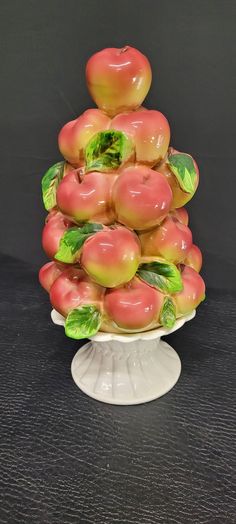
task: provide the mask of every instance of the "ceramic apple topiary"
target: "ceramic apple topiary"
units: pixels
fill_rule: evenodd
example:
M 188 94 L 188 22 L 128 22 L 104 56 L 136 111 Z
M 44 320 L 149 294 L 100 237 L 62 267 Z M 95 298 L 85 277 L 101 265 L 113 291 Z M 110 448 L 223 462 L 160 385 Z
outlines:
M 86 67 L 86 78 L 89 91 L 98 108 L 86 110 L 81 116 L 63 126 L 58 137 L 59 148 L 64 160 L 51 167 L 44 176 L 42 182 L 43 201 L 48 214 L 42 237 L 43 248 L 51 261 L 42 267 L 39 274 L 40 283 L 49 293 L 52 306 L 65 317 L 65 331 L 68 336 L 77 339 L 93 336 L 98 330 L 113 333 L 130 333 L 146 331 L 162 326 L 172 329 L 178 317 L 189 313 L 198 306 L 205 296 L 205 284 L 199 273 L 202 263 L 201 250 L 193 243 L 191 231 L 188 226 L 188 213 L 183 207 L 193 196 L 199 184 L 199 173 L 197 165 L 191 155 L 177 151 L 170 146 L 170 129 L 167 119 L 160 111 L 147 109 L 141 106 L 150 88 L 152 75 L 148 59 L 136 49 L 128 46 L 121 49 L 105 49 L 90 57 Z

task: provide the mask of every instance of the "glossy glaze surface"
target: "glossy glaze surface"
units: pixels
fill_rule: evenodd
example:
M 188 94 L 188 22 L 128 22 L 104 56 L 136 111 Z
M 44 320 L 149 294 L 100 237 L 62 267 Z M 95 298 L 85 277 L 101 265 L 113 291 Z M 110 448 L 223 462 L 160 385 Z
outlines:
M 89 141 L 95 134 L 108 128 L 110 124 L 110 118 L 98 109 L 89 109 L 76 119 L 69 122 L 64 125 L 61 130 L 58 137 L 58 144 L 60 152 L 69 163 L 76 167 L 78 167 L 82 165 L 84 161 L 84 150 Z
M 134 140 L 136 151 L 136 161 L 142 163 L 147 164 L 151 167 L 163 160 L 168 150 L 170 139 L 170 129 L 169 124 L 165 116 L 160 111 L 143 109 L 141 111 L 121 113 L 111 120 L 111 128 L 119 130 L 124 132 Z
M 101 287 L 92 282 L 88 277 L 84 271 L 78 268 L 71 267 L 71 268 L 65 270 L 55 281 L 51 287 L 50 292 L 50 299 L 51 303 L 55 309 L 65 316 L 72 310 L 83 304 L 100 304 L 104 291 Z
M 192 246 L 192 234 L 189 228 L 174 217 L 168 215 L 161 224 L 161 225 L 151 231 L 141 234 L 140 239 L 142 247 L 142 254 L 145 256 L 160 256 L 167 260 L 176 264 L 183 262 Z
M 59 149 L 65 160 L 51 165 L 42 178 L 42 193 L 44 206 L 49 213 L 42 237 L 44 250 L 55 262 L 46 265 L 40 270 L 39 278 L 42 285 L 50 294 L 53 306 L 66 317 L 65 326 L 66 335 L 75 339 L 88 338 L 100 331 L 112 332 L 147 331 L 161 325 L 168 329 L 173 328 L 178 317 L 192 311 L 204 297 L 204 283 L 198 273 L 202 262 L 201 251 L 193 244 L 192 233 L 188 226 L 189 216 L 183 205 L 193 197 L 199 182 L 198 166 L 190 154 L 179 152 L 170 146 L 170 128 L 167 118 L 158 110 L 146 109 L 142 104 L 151 84 L 151 69 L 148 59 L 136 49 L 126 46 L 120 49 L 110 48 L 98 52 L 89 59 L 86 68 L 87 86 L 99 109 L 89 109 L 61 129 L 58 139 Z
M 113 185 L 116 179 L 116 175 L 95 172 L 91 172 L 82 177 L 75 171 L 71 171 L 61 182 L 57 191 L 57 202 L 58 206 L 62 212 L 74 218 L 76 221 L 81 222 L 92 220 L 96 222 L 102 222 L 105 224 L 111 223 L 114 219 L 114 214 L 111 208 L 111 194 Z
M 139 278 L 135 278 L 123 287 L 113 290 L 107 290 L 104 299 L 104 308 L 107 315 L 111 319 L 121 328 L 134 330 L 149 326 L 154 320 L 158 323 L 161 307 L 163 303 L 164 296 L 156 290 L 143 282 Z
M 86 241 L 83 247 L 80 261 L 83 268 L 87 272 L 91 279 L 103 286 L 108 287 L 113 287 L 118 286 L 130 280 L 135 274 L 139 265 L 141 252 L 139 239 L 134 233 L 122 227 L 116 229 L 106 230 L 97 233 Z
M 200 249 L 197 245 L 193 244 L 190 250 L 187 255 L 186 259 L 184 260 L 184 264 L 193 268 L 195 271 L 200 272 L 202 265 L 202 254 Z
M 188 225 L 189 221 L 189 217 L 187 209 L 184 207 L 180 207 L 182 208 L 173 209 L 170 214 L 175 218 L 176 218 L 182 223 L 186 225 Z
M 43 229 L 42 236 L 42 246 L 45 252 L 49 258 L 53 258 L 58 250 L 61 238 L 66 230 L 73 225 L 62 213 L 56 211 L 56 212 L 52 211 L 48 216 L 46 223 Z
M 133 110 L 140 106 L 148 93 L 151 83 L 152 77 L 151 68 L 148 60 L 141 52 L 134 48 L 129 46 L 121 48 L 108 48 L 96 53 L 88 60 L 86 68 L 86 79 L 88 88 L 91 95 L 97 106 L 110 115 L 114 115 L 125 110 Z
M 172 205 L 172 209 L 179 208 L 183 206 L 190 201 L 194 193 L 187 193 L 181 189 L 177 180 L 175 176 L 170 169 L 168 162 L 168 158 L 162 162 L 164 163 L 159 164 L 155 169 L 160 172 L 164 174 L 171 188 L 173 196 Z M 195 192 L 199 184 L 199 170 L 196 162 L 193 158 L 193 160 L 197 175 L 195 186 Z M 171 147 L 169 150 L 168 155 L 178 153 L 180 152 Z M 191 155 L 188 156 L 192 158 Z
M 129 167 L 122 171 L 113 188 L 113 201 L 116 214 L 118 221 L 131 228 L 138 230 L 143 230 L 154 226 L 162 221 L 167 214 L 170 208 L 172 199 L 172 193 L 168 184 L 163 176 L 145 166 Z
M 53 261 L 47 263 L 42 266 L 39 272 L 39 279 L 40 283 L 44 289 L 48 292 L 49 292 L 54 282 L 62 273 L 65 269 L 66 266 Z
M 194 269 L 190 267 L 184 266 L 182 273 L 183 290 L 175 294 L 174 298 L 178 314 L 182 314 L 184 315 L 190 312 L 198 306 L 205 296 L 205 285 L 203 280 L 201 276 Z

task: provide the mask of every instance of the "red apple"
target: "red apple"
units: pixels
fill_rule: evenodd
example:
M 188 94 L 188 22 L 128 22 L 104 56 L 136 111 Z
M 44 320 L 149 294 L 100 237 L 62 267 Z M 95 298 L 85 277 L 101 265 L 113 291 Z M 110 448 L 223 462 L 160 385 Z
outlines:
M 91 96 L 99 108 L 103 110 L 111 116 L 126 110 L 133 110 L 139 107 L 145 98 L 150 88 L 152 78 L 152 74 L 150 64 L 147 58 L 134 47 L 126 46 L 120 49 L 114 48 L 104 49 L 96 53 L 88 60 L 86 68 L 86 75 L 87 85 Z
M 106 291 L 104 301 L 104 310 L 108 317 L 108 320 L 113 321 L 120 328 L 127 330 L 142 330 L 149 327 L 154 323 L 157 324 L 164 299 L 164 295 L 136 277 L 122 287 Z
M 145 232 L 140 235 L 140 239 L 142 248 L 142 256 L 160 256 L 171 262 L 176 264 L 182 262 L 186 257 L 192 246 L 192 234 L 189 228 L 171 216 L 167 216 L 160 226 L 148 232 Z
M 129 281 L 136 274 L 140 259 L 140 244 L 136 234 L 122 227 L 114 229 L 107 229 L 98 232 L 86 240 L 83 246 L 80 262 L 82 267 L 88 274 L 93 281 L 105 287 L 115 287 Z
M 103 298 L 104 289 L 92 282 L 82 269 L 71 267 L 63 272 L 54 282 L 50 290 L 50 300 L 53 307 L 64 316 L 67 316 L 70 311 L 84 304 L 89 304 L 100 305 Z
M 146 164 L 151 167 L 164 159 L 168 149 L 170 138 L 170 128 L 167 120 L 161 112 L 154 110 L 145 110 L 143 109 L 140 111 L 118 114 L 111 122 L 111 128 L 117 130 L 124 132 L 133 139 L 135 145 L 136 155 L 136 162 Z
M 113 191 L 113 199 L 117 220 L 128 227 L 138 230 L 144 230 L 153 227 L 161 222 L 168 213 L 171 206 L 172 198 L 172 192 L 164 176 L 145 166 L 140 166 L 127 167 L 121 173 L 114 184 Z
M 154 168 L 159 172 L 164 174 L 171 188 L 173 194 L 172 209 L 179 208 L 183 206 L 192 198 L 194 193 L 195 193 L 199 183 L 199 170 L 195 160 L 189 155 L 192 158 L 197 175 L 195 183 L 195 189 L 193 193 L 188 193 L 184 191 L 180 186 L 176 177 L 172 172 L 169 166 L 168 161 L 168 157 L 160 164 Z M 168 156 L 181 153 L 173 148 L 169 148 Z
M 195 271 L 200 272 L 202 265 L 202 255 L 201 251 L 197 245 L 193 244 L 190 250 L 187 255 L 186 259 L 184 260 L 184 264 L 193 268 Z
M 90 139 L 98 132 L 108 129 L 110 124 L 110 118 L 98 109 L 89 109 L 76 119 L 65 124 L 59 133 L 58 140 L 59 149 L 64 158 L 76 168 L 84 164 L 84 150 Z
M 40 283 L 44 289 L 48 292 L 49 292 L 51 287 L 54 282 L 62 273 L 65 269 L 65 265 L 57 263 L 53 261 L 49 262 L 42 266 L 39 272 L 39 279 Z
M 205 297 L 205 286 L 204 282 L 202 278 L 195 270 L 190 267 L 184 266 L 182 273 L 183 290 L 173 295 L 173 298 L 175 302 L 178 315 L 184 315 L 189 313 L 199 305 L 201 301 L 203 301 Z
M 189 220 L 188 212 L 185 207 L 180 207 L 182 208 L 173 209 L 170 214 L 172 216 L 177 219 L 183 224 L 187 226 L 188 226 Z
M 57 190 L 57 204 L 61 211 L 67 215 L 72 217 L 78 222 L 82 222 L 92 220 L 95 222 L 103 222 L 104 224 L 108 224 L 112 222 L 114 218 L 114 214 L 111 209 L 111 192 L 116 176 L 111 174 L 107 174 L 96 172 L 91 172 L 85 175 L 81 178 L 77 172 L 73 171 L 63 178 Z
M 58 250 L 61 238 L 66 230 L 74 225 L 71 221 L 66 218 L 61 212 L 56 211 L 52 211 L 49 215 L 43 230 L 42 235 L 42 245 L 45 252 L 49 258 L 53 258 Z

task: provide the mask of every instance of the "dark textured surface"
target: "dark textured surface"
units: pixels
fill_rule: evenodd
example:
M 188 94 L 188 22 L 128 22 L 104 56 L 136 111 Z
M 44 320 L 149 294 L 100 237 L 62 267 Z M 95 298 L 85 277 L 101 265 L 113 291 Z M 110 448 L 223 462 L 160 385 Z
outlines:
M 1 374 L 0 379 L 1 423 L 0 524 L 102 524 L 106 523 L 159 524 L 214 524 L 235 523 L 236 504 L 233 474 L 235 466 L 234 440 L 235 416 L 235 356 L 236 332 L 235 321 L 236 309 L 235 296 L 228 293 L 208 291 L 208 299 L 199 309 L 196 319 L 168 338 L 182 359 L 183 371 L 179 382 L 171 392 L 157 401 L 135 407 L 118 407 L 102 404 L 86 397 L 73 383 L 70 374 L 70 363 L 79 343 L 65 338 L 62 328 L 52 325 L 49 317 L 50 309 L 47 295 L 39 288 L 36 274 L 23 262 L 4 256 L 1 260 Z

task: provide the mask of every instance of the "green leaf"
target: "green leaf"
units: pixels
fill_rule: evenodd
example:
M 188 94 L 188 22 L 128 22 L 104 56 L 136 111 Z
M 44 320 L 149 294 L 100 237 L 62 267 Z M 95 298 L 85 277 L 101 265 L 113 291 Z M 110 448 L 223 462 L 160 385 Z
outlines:
M 99 231 L 103 229 L 103 225 L 95 223 L 88 223 L 81 227 L 73 227 L 67 230 L 63 235 L 60 241 L 59 249 L 56 254 L 55 257 L 56 260 L 66 263 L 74 263 L 76 260 L 78 252 L 84 243 L 87 238 Z
M 176 319 L 176 309 L 173 300 L 169 297 L 165 297 L 160 316 L 160 322 L 165 328 L 169 329 L 173 327 L 175 323 Z
M 74 339 L 78 339 L 87 338 L 92 336 L 96 334 L 100 327 L 102 322 L 102 316 L 99 310 L 93 305 L 84 305 L 71 311 L 68 315 L 65 322 L 65 332 L 67 336 Z
M 187 193 L 194 194 L 196 188 L 196 184 L 197 174 L 192 157 L 190 155 L 182 153 L 177 153 L 179 154 L 174 154 L 169 156 L 168 161 L 169 166 L 172 172 L 176 177 L 181 188 Z
M 138 267 L 137 275 L 151 286 L 156 288 L 165 293 L 175 293 L 182 290 L 183 286 L 182 282 L 181 273 L 173 263 L 168 262 L 164 260 L 160 260 L 147 263 L 143 263 Z
M 100 171 L 104 172 L 116 169 L 127 160 L 129 159 L 133 151 L 133 144 L 130 138 L 127 137 L 126 134 L 120 131 L 110 130 L 100 132 L 93 136 L 87 145 L 85 151 L 86 171 Z
M 59 184 L 62 178 L 63 178 L 65 162 L 63 161 L 57 163 L 50 167 L 43 177 L 42 180 L 42 193 L 44 205 L 47 211 L 51 209 L 56 205 L 56 191 Z

